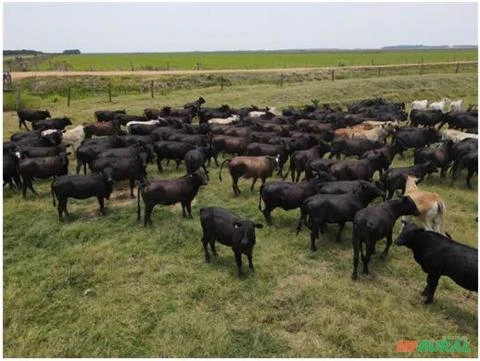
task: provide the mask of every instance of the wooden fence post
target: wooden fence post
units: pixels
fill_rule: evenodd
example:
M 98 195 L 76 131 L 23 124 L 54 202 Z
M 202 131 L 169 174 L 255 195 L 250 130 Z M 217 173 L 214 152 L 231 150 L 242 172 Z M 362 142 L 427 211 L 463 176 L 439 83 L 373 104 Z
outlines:
M 130 62 L 131 71 L 133 72 L 134 70 L 133 64 L 134 63 Z
M 111 83 L 109 83 L 108 86 L 108 91 L 109 101 L 111 104 L 112 100 L 112 96 L 111 87 Z
M 150 84 L 151 96 L 152 100 L 154 97 L 154 81 L 152 80 Z
M 377 69 L 377 76 L 379 77 L 381 72 L 381 68 L 379 66 Z
M 71 89 L 69 86 L 67 94 L 67 107 L 70 107 L 71 95 Z
M 284 75 L 285 74 L 281 73 L 280 78 L 280 87 L 283 87 Z
M 334 69 L 332 69 L 331 74 L 331 80 L 334 81 L 335 79 L 335 73 Z
M 458 73 L 459 69 L 459 63 L 457 62 L 456 66 L 455 73 Z
M 221 77 L 221 82 L 220 86 L 221 90 L 223 90 L 224 84 L 224 79 L 222 75 Z

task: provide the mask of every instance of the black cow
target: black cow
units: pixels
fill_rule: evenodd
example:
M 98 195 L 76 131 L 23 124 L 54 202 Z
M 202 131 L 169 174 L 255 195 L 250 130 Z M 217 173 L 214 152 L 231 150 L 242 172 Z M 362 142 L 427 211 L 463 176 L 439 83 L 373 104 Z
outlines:
M 139 153 L 135 156 L 131 156 L 119 158 L 115 157 L 104 157 L 94 160 L 92 164 L 92 170 L 95 174 L 101 172 L 105 169 L 110 168 L 112 171 L 112 177 L 114 181 L 129 180 L 130 190 L 130 194 L 133 199 L 135 197 L 133 191 L 135 184 L 135 180 L 138 180 L 140 183 L 146 180 L 147 153 Z
M 40 130 L 53 129 L 62 130 L 67 126 L 72 124 L 71 120 L 67 117 L 62 117 L 64 118 L 57 118 L 45 119 L 32 122 L 32 128 L 35 130 Z
M 19 129 L 21 129 L 22 125 L 29 131 L 26 121 L 32 122 L 43 119 L 50 118 L 51 116 L 48 110 L 43 111 L 39 110 L 22 109 L 17 111 L 17 113 L 19 120 Z
M 255 223 L 249 220 L 244 220 L 222 208 L 216 207 L 208 207 L 200 209 L 200 218 L 203 234 L 201 240 L 204 248 L 206 261 L 210 263 L 210 255 L 207 246 L 208 243 L 215 258 L 217 254 L 215 247 L 215 241 L 231 247 L 234 253 L 238 269 L 238 275 L 242 276 L 242 254 L 246 254 L 248 259 L 250 269 L 253 273 L 254 269 L 252 258 L 253 248 L 256 242 L 255 228 L 263 228 L 262 224 Z
M 21 183 L 18 166 L 19 162 L 19 159 L 16 152 L 11 151 L 9 152 L 4 152 L 3 157 L 3 186 L 8 183 L 12 189 L 15 184 L 19 190 L 22 184 Z
M 361 254 L 363 266 L 363 273 L 368 275 L 368 264 L 371 256 L 375 250 L 375 243 L 382 238 L 387 238 L 386 248 L 382 254 L 382 258 L 385 258 L 388 254 L 389 249 L 392 243 L 392 234 L 394 225 L 396 221 L 400 216 L 413 215 L 418 216 L 419 212 L 415 203 L 409 196 L 400 199 L 387 201 L 383 202 L 378 205 L 369 207 L 361 210 L 356 213 L 353 223 L 353 252 L 354 250 L 352 279 L 357 280 L 357 270 L 359 258 L 359 254 Z M 363 252 L 363 243 L 366 247 L 366 253 Z
M 427 174 L 430 174 L 436 171 L 436 167 L 434 163 L 430 161 L 426 161 L 428 162 L 407 167 L 390 168 L 384 174 L 379 183 L 380 187 L 386 191 L 385 199 L 391 199 L 397 189 L 400 189 L 402 196 L 405 191 L 406 182 L 407 176 L 414 176 L 418 179 L 417 184 L 420 183 Z
M 259 209 L 263 214 L 268 224 L 271 225 L 271 213 L 275 208 L 279 207 L 285 210 L 290 210 L 300 207 L 305 199 L 315 194 L 318 188 L 323 184 L 322 182 L 335 180 L 334 177 L 327 173 L 316 172 L 316 177 L 306 181 L 296 183 L 292 182 L 283 182 L 285 181 L 267 183 L 261 186 L 259 196 Z M 262 198 L 265 206 L 265 207 L 262 211 L 261 204 Z
M 367 139 L 337 137 L 332 140 L 331 145 L 331 152 L 329 157 L 330 159 L 336 156 L 338 160 L 341 154 L 346 156 L 350 156 L 355 155 L 359 157 L 367 151 L 380 148 L 385 144 L 380 142 Z
M 453 142 L 447 141 L 440 147 L 433 148 L 431 147 L 426 147 L 415 150 L 414 155 L 414 164 L 421 164 L 430 161 L 435 164 L 435 166 L 441 169 L 440 177 L 444 178 L 447 170 L 450 165 L 451 161 L 449 155 L 450 155 Z
M 330 147 L 327 143 L 322 141 L 321 143 L 307 150 L 298 150 L 293 153 L 290 158 L 290 164 L 289 171 L 291 174 L 292 183 L 294 181 L 298 182 L 300 178 L 302 172 L 306 171 L 310 163 L 315 160 L 323 157 L 326 153 L 330 151 Z M 285 179 L 288 175 L 288 171 L 283 179 Z M 296 178 L 294 177 L 296 172 Z
M 33 187 L 32 182 L 34 178 L 39 178 L 41 179 L 68 174 L 68 154 L 62 153 L 56 156 L 36 158 L 28 158 L 20 161 L 19 168 L 19 172 L 22 178 L 22 188 L 23 198 L 26 198 L 26 192 L 28 186 L 34 194 L 38 194 Z
M 402 157 L 403 153 L 402 152 L 408 149 L 413 148 L 417 149 L 425 146 L 439 141 L 439 135 L 436 129 L 432 128 L 403 127 L 398 130 L 392 134 L 392 145 L 393 143 Z
M 104 199 L 108 200 L 113 188 L 112 186 L 113 182 L 111 175 L 111 169 L 106 168 L 101 174 L 87 175 L 63 175 L 54 180 L 51 185 L 51 190 L 53 201 L 53 206 L 56 206 L 55 197 L 58 199 L 58 212 L 60 221 L 63 221 L 63 212 L 66 216 L 70 216 L 67 210 L 67 198 L 84 199 L 92 197 L 97 197 L 100 207 L 101 214 L 105 214 Z
M 21 158 L 35 158 L 42 157 L 55 156 L 61 153 L 66 151 L 66 147 L 63 145 L 56 145 L 58 146 L 44 147 L 35 147 L 31 146 L 21 147 L 20 152 Z
M 410 124 L 415 127 L 421 125 L 428 127 L 433 127 L 444 120 L 445 116 L 441 110 L 423 110 L 413 109 L 410 114 Z
M 432 231 L 428 231 L 413 224 L 404 224 L 402 232 L 396 240 L 395 244 L 401 246 L 406 246 L 412 250 L 414 258 L 421 267 L 423 271 L 427 273 L 427 284 L 421 295 L 426 296 L 425 304 L 432 303 L 439 279 L 443 275 L 451 278 L 455 283 L 468 290 L 478 292 L 478 250 L 472 247 L 457 242 L 438 233 Z
M 355 215 L 359 210 L 365 208 L 374 199 L 378 197 L 383 196 L 383 192 L 371 184 L 366 182 L 361 184 L 353 193 L 337 194 L 317 194 L 306 199 L 302 204 L 301 209 L 301 213 L 297 228 L 297 235 L 303 222 L 311 231 L 311 250 L 316 251 L 315 239 L 319 237 L 318 232 L 324 233 L 326 224 L 329 223 L 338 223 L 338 233 L 335 241 L 340 242 L 341 236 L 346 222 L 352 222 Z M 308 219 L 310 224 L 307 223 Z
M 446 122 L 449 128 L 453 129 L 457 129 L 461 130 L 478 127 L 478 116 L 467 111 L 468 112 L 451 112 L 445 115 L 445 119 L 441 124 L 442 127 Z
M 471 179 L 475 173 L 478 175 L 478 151 L 468 151 L 458 156 L 458 157 L 454 162 L 451 169 L 452 178 L 452 182 L 455 181 L 458 172 L 467 167 L 468 172 L 466 178 L 467 187 L 471 190 Z
M 180 202 L 182 206 L 182 213 L 184 218 L 188 216 L 192 219 L 191 210 L 191 203 L 198 191 L 200 186 L 207 184 L 206 176 L 203 170 L 199 169 L 192 174 L 187 175 L 177 179 L 169 179 L 152 181 L 145 184 L 141 184 L 138 188 L 137 199 L 138 203 L 137 208 L 137 218 L 139 222 L 141 217 L 140 204 L 140 193 L 144 201 L 145 206 L 144 227 L 148 224 L 152 225 L 151 215 L 155 204 L 170 205 Z
M 100 110 L 94 112 L 95 119 L 99 122 L 102 122 L 113 121 L 114 118 L 116 114 L 126 114 L 126 111 L 124 110 L 106 111 Z
M 330 165 L 329 172 L 338 180 L 353 180 L 362 179 L 368 181 L 372 180 L 373 174 L 385 166 L 385 156 L 381 153 L 371 155 L 367 158 L 356 160 L 339 160 Z
M 153 149 L 157 157 L 157 164 L 159 172 L 163 172 L 163 168 L 161 162 L 164 159 L 170 160 L 175 160 L 177 169 L 184 158 L 186 154 L 189 150 L 194 149 L 194 145 L 187 143 L 175 141 L 159 141 L 154 144 Z
M 217 166 L 218 166 L 218 162 L 216 158 L 215 153 L 212 147 L 208 146 L 209 147 L 199 147 L 189 150 L 185 155 L 184 159 L 188 174 L 194 173 L 197 169 L 202 168 L 207 176 L 208 180 L 208 172 L 206 168 L 205 162 L 207 162 L 207 166 L 209 165 L 212 157 L 213 157 Z

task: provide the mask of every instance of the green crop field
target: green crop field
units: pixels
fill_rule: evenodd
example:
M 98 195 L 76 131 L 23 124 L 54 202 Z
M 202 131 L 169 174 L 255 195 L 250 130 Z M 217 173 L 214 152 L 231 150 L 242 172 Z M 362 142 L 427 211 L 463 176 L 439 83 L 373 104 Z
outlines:
M 254 221 L 264 223 L 258 207 L 258 183 L 254 193 L 249 190 L 250 181 L 240 180 L 242 195 L 232 197 L 230 178 L 224 168 L 223 183 L 218 180 L 218 167 L 211 165 L 209 185 L 201 188 L 193 204 L 193 220 L 182 219 L 180 206 L 157 206 L 153 213 L 153 227 L 145 228 L 136 219 L 137 200 L 129 198 L 128 182 L 119 182 L 107 204 L 107 216 L 99 215 L 97 200 L 69 200 L 70 219 L 61 223 L 52 202 L 49 180 L 34 181 L 39 197 L 28 193 L 25 201 L 18 191 L 5 188 L 3 200 L 3 308 L 3 348 L 5 357 L 405 357 L 478 357 L 478 298 L 476 293 L 470 294 L 446 277 L 441 278 L 433 305 L 425 306 L 419 292 L 424 288 L 426 276 L 407 249 L 393 245 L 387 260 L 381 260 L 378 253 L 372 257 L 369 276 L 361 275 L 355 283 L 350 278 L 352 267 L 351 224 L 346 226 L 342 243 L 333 242 L 337 226 L 331 225 L 317 243 L 316 253 L 309 250 L 309 234 L 306 229 L 295 235 L 299 211 L 274 210 L 273 224 L 257 231 L 257 242 L 253 254 L 256 271 L 238 279 L 232 250 L 218 244 L 219 258 L 206 264 L 200 238 L 199 209 L 205 206 L 221 206 Z M 69 108 L 63 98 L 32 98 L 38 108 L 48 108 L 53 116 L 70 116 L 76 125 L 93 119 L 93 111 L 101 109 L 126 109 L 129 114 L 140 114 L 145 107 L 180 106 L 203 95 L 209 107 L 227 104 L 237 107 L 253 104 L 274 106 L 278 109 L 310 103 L 312 99 L 344 106 L 358 100 L 380 96 L 392 101 L 409 102 L 414 99 L 464 98 L 468 104 L 477 104 L 477 73 L 414 75 L 297 83 L 282 87 L 269 84 L 228 86 L 221 92 L 217 86 L 172 91 L 152 99 L 147 94 L 115 95 L 111 103 L 103 96 L 74 100 Z M 455 240 L 477 247 L 477 177 L 473 182 L 473 191 L 465 186 L 464 175 L 454 183 L 434 173 L 420 184 L 421 189 L 438 192 L 446 203 L 445 229 Z M 470 348 L 469 353 L 397 353 L 394 348 L 398 340 L 437 340 L 445 337 L 466 338 Z M 172 162 L 161 175 L 153 164 L 148 167 L 148 179 L 180 177 L 185 171 L 183 163 L 178 171 Z M 6 111 L 3 117 L 4 140 L 19 129 L 16 112 Z M 393 166 L 412 165 L 412 154 L 409 150 L 404 159 L 396 158 Z M 75 161 L 71 154 L 70 171 L 74 171 Z M 382 239 L 376 250 L 382 250 L 385 243 Z
M 357 65 L 374 65 L 441 62 L 477 60 L 477 50 L 453 49 L 449 50 L 424 50 L 390 51 L 381 50 L 375 51 L 339 51 L 331 52 L 309 51 L 288 51 L 248 52 L 198 52 L 176 53 L 123 53 L 67 55 L 54 55 L 30 68 L 36 70 L 74 70 L 78 71 L 95 70 L 148 70 L 192 70 L 197 68 L 197 63 L 200 69 L 256 69 L 279 68 L 308 67 L 352 66 Z

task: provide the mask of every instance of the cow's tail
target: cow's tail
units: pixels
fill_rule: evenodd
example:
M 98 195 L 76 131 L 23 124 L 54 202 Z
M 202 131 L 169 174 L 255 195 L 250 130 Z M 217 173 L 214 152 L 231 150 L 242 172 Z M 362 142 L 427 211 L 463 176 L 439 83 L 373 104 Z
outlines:
M 259 195 L 259 201 L 258 208 L 261 212 L 262 210 L 261 205 L 262 197 L 262 193 L 264 186 L 264 184 L 262 184 L 260 188 Z
M 53 206 L 56 207 L 55 197 L 54 188 L 53 190 L 54 181 L 52 181 L 51 186 L 51 193 L 53 201 Z
M 437 232 L 441 233 L 441 228 L 442 228 L 445 211 L 445 205 L 443 201 L 439 200 L 437 203 L 437 214 L 435 218 L 434 219 L 434 230 Z
M 219 173 L 219 178 L 221 182 L 222 180 L 221 174 L 223 166 L 226 162 L 230 163 L 231 159 L 226 159 L 221 163 Z

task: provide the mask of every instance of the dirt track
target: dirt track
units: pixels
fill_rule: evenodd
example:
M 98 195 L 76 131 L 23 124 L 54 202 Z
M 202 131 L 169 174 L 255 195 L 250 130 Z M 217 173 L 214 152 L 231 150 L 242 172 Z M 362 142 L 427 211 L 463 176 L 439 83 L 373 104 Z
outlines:
M 372 69 L 385 68 L 399 68 L 425 66 L 454 65 L 458 65 L 477 64 L 477 61 L 463 61 L 459 62 L 422 63 L 406 64 L 372 65 L 340 67 L 330 67 L 286 68 L 256 69 L 235 69 L 213 70 L 175 70 L 153 71 L 76 71 L 47 71 L 25 72 L 11 72 L 13 81 L 31 77 L 66 76 L 113 76 L 136 75 L 141 76 L 164 75 L 180 75 L 203 74 L 239 73 L 286 73 L 312 71 L 329 71 L 333 69 L 344 70 Z

